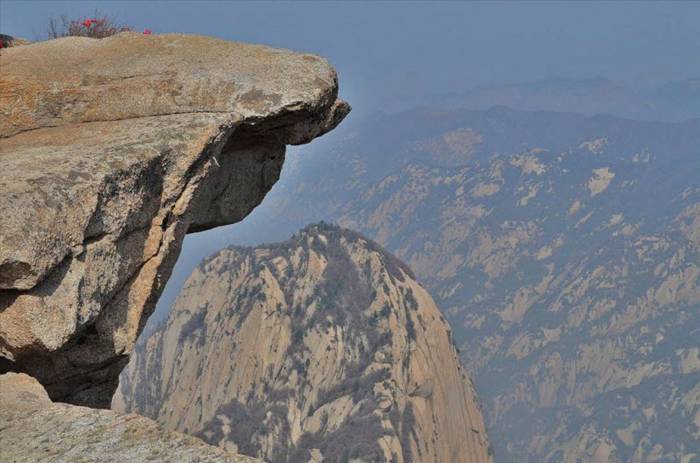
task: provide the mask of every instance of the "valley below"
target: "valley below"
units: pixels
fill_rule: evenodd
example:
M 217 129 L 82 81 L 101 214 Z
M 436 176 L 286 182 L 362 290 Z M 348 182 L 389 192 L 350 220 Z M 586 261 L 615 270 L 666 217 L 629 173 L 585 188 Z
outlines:
M 318 218 L 360 231 L 397 255 L 415 272 L 418 281 L 429 291 L 451 325 L 464 362 L 475 381 L 497 462 L 674 462 L 700 459 L 700 365 L 699 361 L 700 247 L 700 126 L 697 120 L 683 123 L 638 122 L 606 116 L 582 116 L 566 113 L 517 111 L 499 108 L 483 111 L 420 109 L 353 123 L 340 135 L 289 159 L 289 168 L 259 210 L 225 236 L 232 242 L 272 241 Z
M 699 37 L 688 5 L 599 3 L 557 6 L 524 2 L 410 4 L 334 2 L 172 2 L 166 18 L 145 27 L 143 12 L 162 14 L 159 2 L 127 2 L 130 25 L 103 14 L 50 19 L 47 36 L 26 41 L 28 5 L 46 13 L 49 3 L 0 1 L 0 403 L 0 459 L 1 463 L 70 462 L 395 463 L 700 463 L 700 82 L 696 59 L 678 59 Z M 332 60 L 349 84 L 341 90 Z M 202 30 L 203 36 L 158 30 Z M 358 102 L 352 117 L 345 93 Z

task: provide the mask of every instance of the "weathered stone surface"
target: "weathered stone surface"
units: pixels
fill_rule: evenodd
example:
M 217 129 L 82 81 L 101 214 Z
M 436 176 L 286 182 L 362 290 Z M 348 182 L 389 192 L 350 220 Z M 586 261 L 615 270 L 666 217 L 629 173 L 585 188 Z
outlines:
M 137 348 L 112 403 L 115 410 L 141 412 L 173 429 L 195 434 L 212 444 L 277 463 L 337 462 L 450 463 L 490 463 L 489 443 L 472 383 L 460 364 L 448 326 L 429 294 L 416 282 L 409 268 L 374 243 L 351 231 L 321 224 L 308 227 L 286 242 L 252 248 L 228 247 L 205 261 L 191 274 L 166 323 Z
M 33 378 L 25 374 L 9 373 L 0 376 L 0 461 L 8 463 L 71 462 L 131 462 L 141 461 L 164 462 L 208 462 L 253 463 L 261 460 L 230 453 L 206 444 L 200 440 L 177 432 L 168 431 L 153 421 L 135 414 L 123 415 L 115 412 L 57 403 L 52 403 L 43 387 Z
M 43 383 L 52 399 L 96 406 L 108 406 L 122 367 L 173 266 L 185 233 L 242 220 L 261 200 L 280 175 L 286 144 L 305 143 L 335 126 L 349 112 L 349 105 L 337 99 L 337 79 L 334 70 L 322 58 L 259 46 L 178 34 L 155 36 L 125 33 L 101 40 L 73 37 L 4 50 L 0 59 L 0 160 L 3 166 L 0 181 L 0 370 L 26 371 Z

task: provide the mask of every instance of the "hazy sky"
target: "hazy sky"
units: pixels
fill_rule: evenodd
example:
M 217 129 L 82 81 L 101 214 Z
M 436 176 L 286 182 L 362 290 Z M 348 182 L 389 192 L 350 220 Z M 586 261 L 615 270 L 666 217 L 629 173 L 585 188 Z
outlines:
M 521 82 L 556 76 L 578 78 L 604 76 L 634 86 L 650 85 L 660 81 L 700 77 L 700 2 L 596 2 L 592 3 L 518 2 L 433 3 L 365 2 L 342 3 L 326 2 L 262 2 L 192 1 L 148 2 L 126 1 L 18 1 L 0 0 L 0 32 L 32 39 L 44 38 L 48 19 L 64 14 L 70 17 L 90 16 L 95 8 L 139 29 L 149 28 L 156 32 L 188 32 L 259 43 L 317 53 L 328 57 L 339 71 L 343 95 L 354 104 L 357 113 L 372 112 L 387 103 L 420 101 L 422 95 L 461 91 L 477 85 Z

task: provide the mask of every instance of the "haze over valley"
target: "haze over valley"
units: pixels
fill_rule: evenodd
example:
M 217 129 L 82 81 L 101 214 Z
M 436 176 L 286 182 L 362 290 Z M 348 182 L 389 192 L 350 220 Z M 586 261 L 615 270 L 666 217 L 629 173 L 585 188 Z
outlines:
M 28 1 L 0 0 L 0 291 L 0 460 L 16 463 L 83 461 L 338 463 L 700 463 L 700 59 L 700 4 L 691 2 L 412 2 Z

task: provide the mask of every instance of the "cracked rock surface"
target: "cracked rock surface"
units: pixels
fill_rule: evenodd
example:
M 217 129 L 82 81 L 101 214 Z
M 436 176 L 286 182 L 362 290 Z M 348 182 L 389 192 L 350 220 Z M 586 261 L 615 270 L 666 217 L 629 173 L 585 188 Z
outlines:
M 37 378 L 53 400 L 97 407 L 108 407 L 121 371 L 172 269 L 186 233 L 241 221 L 262 199 L 279 177 L 287 144 L 303 144 L 335 127 L 350 110 L 338 97 L 336 72 L 322 57 L 196 36 L 173 34 L 151 36 L 123 33 L 102 40 L 72 37 L 3 50 L 0 56 L 0 220 L 0 371 L 23 371 Z
M 115 412 L 51 402 L 45 390 L 35 379 L 25 374 L 9 373 L 0 376 L 0 441 L 4 443 L 0 449 L 0 461 L 10 463 L 67 462 L 129 462 L 134 461 L 203 463 L 212 462 L 239 463 L 261 463 L 261 460 L 226 452 L 216 447 L 210 446 L 198 439 L 176 432 L 168 431 L 153 421 L 135 414 L 119 414 Z

